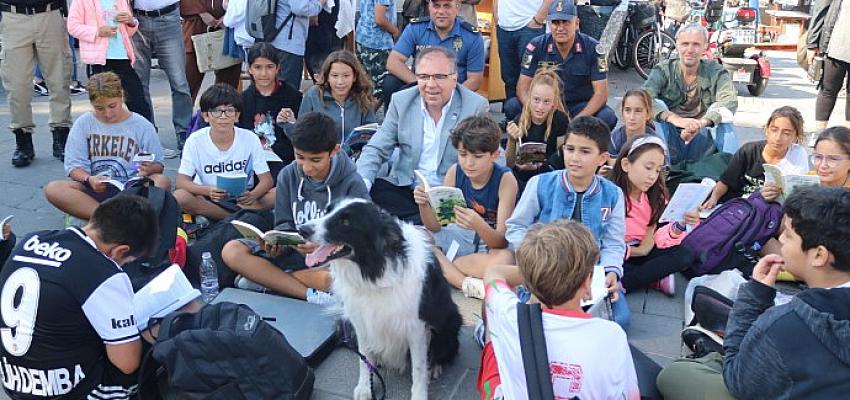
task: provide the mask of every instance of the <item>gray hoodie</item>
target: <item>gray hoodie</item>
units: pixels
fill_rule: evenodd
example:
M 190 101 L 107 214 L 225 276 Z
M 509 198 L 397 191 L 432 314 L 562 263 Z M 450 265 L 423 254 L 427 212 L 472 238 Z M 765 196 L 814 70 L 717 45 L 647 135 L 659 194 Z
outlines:
M 355 127 L 377 122 L 374 110 L 368 110 L 365 114 L 350 96 L 346 99 L 344 106 L 340 106 L 334 99 L 326 89 L 324 98 L 320 100 L 320 94 L 319 87 L 315 85 L 304 94 L 299 110 L 299 117 L 309 112 L 321 112 L 333 118 L 340 130 L 340 143 L 344 142 L 345 136 L 346 138 Z
M 304 175 L 302 170 L 295 160 L 278 173 L 274 213 L 275 221 L 275 230 L 294 231 L 299 225 L 324 216 L 326 207 L 332 202 L 347 197 L 353 197 L 369 199 L 368 191 L 363 180 L 357 172 L 354 164 L 341 150 L 332 160 L 330 172 L 324 181 L 316 182 Z

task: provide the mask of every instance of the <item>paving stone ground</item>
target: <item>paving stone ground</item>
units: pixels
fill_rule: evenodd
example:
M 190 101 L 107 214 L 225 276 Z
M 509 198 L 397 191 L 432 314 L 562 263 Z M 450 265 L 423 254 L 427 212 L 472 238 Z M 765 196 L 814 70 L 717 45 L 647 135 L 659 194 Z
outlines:
M 4 129 L 0 136 L 0 215 L 15 214 L 14 229 L 18 232 L 61 228 L 63 221 L 62 215 L 46 202 L 41 191 L 48 181 L 63 178 L 62 164 L 51 156 L 49 131 L 47 127 L 48 103 L 45 97 L 37 97 L 32 103 L 37 126 L 34 137 L 37 156 L 32 166 L 21 169 L 13 168 L 9 161 L 14 148 L 14 137 Z M 763 97 L 752 97 L 739 85 L 739 107 L 735 117 L 736 130 L 741 143 L 762 138 L 761 130 L 771 111 L 779 106 L 790 105 L 799 108 L 805 118 L 808 131 L 813 130 L 816 88 L 796 64 L 792 53 L 769 53 L 774 73 Z M 653 291 L 639 291 L 627 295 L 632 313 L 632 326 L 628 334 L 632 343 L 663 366 L 684 354 L 679 335 L 682 325 L 682 308 L 685 279 L 678 275 L 676 297 L 670 298 Z M 471 335 L 473 323 L 480 314 L 480 302 L 454 294 L 464 316 L 460 355 L 456 363 L 431 385 L 431 399 L 477 399 L 474 384 L 477 376 L 480 352 Z M 316 391 L 313 399 L 349 399 L 357 380 L 357 356 L 345 349 L 335 349 L 316 370 Z M 167 147 L 174 147 L 175 140 L 170 122 L 170 95 L 167 81 L 162 71 L 154 71 L 151 80 L 154 106 L 162 142 Z M 608 103 L 616 109 L 623 93 L 628 89 L 638 87 L 643 81 L 632 71 L 613 70 L 609 75 L 610 99 Z M 409 395 L 409 374 L 388 372 L 385 377 L 388 383 L 387 399 L 407 399 Z M 0 87 L 0 127 L 8 126 L 10 118 L 5 92 Z M 87 97 L 73 97 L 73 118 L 90 109 Z M 841 124 L 845 97 L 838 100 L 831 124 Z M 174 181 L 178 160 L 168 160 L 165 171 Z M 500 104 L 493 103 L 494 117 L 501 119 Z

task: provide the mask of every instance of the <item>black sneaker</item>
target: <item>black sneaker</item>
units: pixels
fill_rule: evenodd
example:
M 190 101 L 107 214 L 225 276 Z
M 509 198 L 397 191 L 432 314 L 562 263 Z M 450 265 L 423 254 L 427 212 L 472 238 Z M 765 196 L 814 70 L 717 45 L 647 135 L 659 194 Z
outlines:
M 724 355 L 723 343 L 723 339 L 712 332 L 698 325 L 685 327 L 681 334 L 682 339 L 685 345 L 690 349 L 692 353 L 688 358 L 700 358 L 712 352 L 717 352 Z
M 81 95 L 87 93 L 87 90 L 83 87 L 79 81 L 74 81 L 69 87 L 70 95 L 75 96 Z
M 33 81 L 33 93 L 39 96 L 47 96 L 49 95 L 49 91 L 44 82 L 44 81 L 39 82 Z

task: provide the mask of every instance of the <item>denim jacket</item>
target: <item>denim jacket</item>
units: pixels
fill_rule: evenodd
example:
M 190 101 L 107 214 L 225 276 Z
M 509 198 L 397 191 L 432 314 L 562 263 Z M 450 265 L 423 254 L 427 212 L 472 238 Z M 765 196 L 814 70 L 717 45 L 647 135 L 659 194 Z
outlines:
M 622 263 L 626 252 L 625 235 L 625 210 L 623 194 L 620 188 L 605 178 L 595 176 L 582 199 L 582 210 L 581 221 L 593 234 L 600 249 L 600 257 L 599 264 L 605 266 L 606 272 L 615 272 L 618 276 L 622 276 Z M 576 194 L 564 171 L 558 170 L 535 176 L 530 179 L 523 194 L 512 215 L 506 222 L 507 227 L 506 236 L 511 249 L 516 249 L 530 226 L 535 222 L 545 223 L 561 219 L 571 218 L 575 205 Z
M 715 126 L 731 118 L 737 110 L 737 92 L 728 73 L 721 64 L 705 60 L 700 60 L 697 79 L 701 90 L 701 101 L 706 110 L 704 117 L 710 119 Z M 657 118 L 658 114 L 680 105 L 686 100 L 685 93 L 685 85 L 679 59 L 670 59 L 658 63 L 652 70 L 642 89 L 647 90 L 652 98 L 657 100 L 652 114 Z

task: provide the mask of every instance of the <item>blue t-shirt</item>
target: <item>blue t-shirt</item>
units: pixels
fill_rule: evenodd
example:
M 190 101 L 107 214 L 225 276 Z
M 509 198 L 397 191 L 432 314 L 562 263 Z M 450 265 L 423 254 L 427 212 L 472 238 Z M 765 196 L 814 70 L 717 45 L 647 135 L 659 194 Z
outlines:
M 568 54 L 566 59 L 562 58 L 555 44 L 551 34 L 544 34 L 536 37 L 530 41 L 526 47 L 521 64 L 521 73 L 526 76 L 533 77 L 538 68 L 543 66 L 558 67 L 558 73 L 564 86 L 562 95 L 565 106 L 587 101 L 593 96 L 592 82 L 607 79 L 607 74 L 599 70 L 596 48 L 598 42 L 591 37 L 577 31 L 573 47 Z
M 396 16 L 394 0 L 360 0 L 360 17 L 358 21 L 355 33 L 355 38 L 356 42 L 363 46 L 373 49 L 380 50 L 389 50 L 393 48 L 393 42 L 392 35 L 377 25 L 375 21 L 375 15 L 374 10 L 377 5 L 387 6 L 385 15 L 389 22 L 396 25 Z
M 124 46 L 123 39 L 120 29 L 116 30 L 116 36 L 108 38 L 108 45 L 106 55 L 106 59 L 128 59 L 127 51 Z M 116 0 L 100 0 L 100 4 L 103 14 L 104 22 L 110 26 L 118 26 L 121 24 L 114 20 L 117 12 L 116 5 Z
M 456 17 L 452 30 L 444 40 L 440 38 L 433 23 L 429 18 L 425 17 L 407 25 L 401 35 L 393 50 L 407 57 L 415 57 L 417 52 L 427 47 L 440 46 L 456 53 L 456 59 L 458 76 L 458 82 L 462 83 L 466 80 L 467 72 L 484 72 L 485 58 L 483 40 L 480 33 L 470 24 Z
M 461 190 L 467 202 L 467 207 L 472 209 L 482 216 L 489 226 L 495 228 L 497 222 L 499 199 L 499 189 L 501 180 L 503 175 L 510 172 L 509 167 L 494 163 L 493 166 L 493 171 L 489 180 L 483 188 L 479 189 L 474 188 L 471 182 L 461 169 L 459 165 L 456 166 L 455 186 Z

